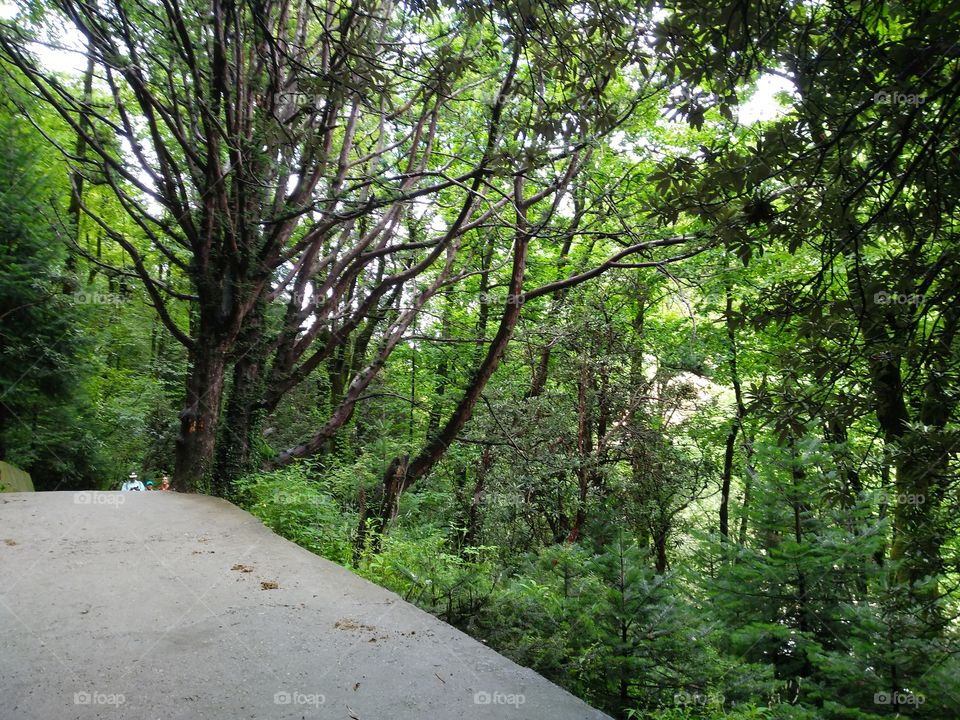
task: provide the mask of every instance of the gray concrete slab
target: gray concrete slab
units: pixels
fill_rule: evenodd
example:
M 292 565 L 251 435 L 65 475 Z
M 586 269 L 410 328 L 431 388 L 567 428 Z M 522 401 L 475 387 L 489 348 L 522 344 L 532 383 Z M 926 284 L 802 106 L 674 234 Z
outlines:
M 530 670 L 525 669 L 391 593 L 277 536 L 251 515 L 220 499 L 171 493 L 56 493 L 0 494 L 0 720 L 39 720 L 117 718 L 152 720 L 333 719 L 358 720 L 538 718 L 579 720 L 607 717 Z

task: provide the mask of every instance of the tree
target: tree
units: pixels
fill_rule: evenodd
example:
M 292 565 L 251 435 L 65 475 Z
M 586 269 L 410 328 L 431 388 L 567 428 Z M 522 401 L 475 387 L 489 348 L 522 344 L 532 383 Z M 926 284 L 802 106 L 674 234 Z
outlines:
M 4 189 L 0 196 L 0 329 L 3 341 L 0 351 L 0 456 L 30 471 L 37 489 L 77 488 L 93 480 L 99 460 L 99 446 L 88 425 L 93 412 L 79 385 L 88 371 L 89 342 L 81 332 L 89 311 L 62 294 L 67 249 L 57 215 L 63 211 L 64 177 L 56 173 L 63 168 L 57 157 L 42 144 L 42 139 L 10 112 L 8 99 L 0 113 L 0 177 Z
M 704 148 L 702 157 L 665 168 L 667 206 L 697 212 L 703 219 L 728 218 L 727 242 L 746 262 L 776 243 L 795 253 L 808 246 L 816 256 L 805 278 L 793 280 L 779 318 L 800 314 L 826 328 L 856 318 L 845 338 L 826 337 L 814 352 L 818 383 L 855 367 L 883 437 L 895 488 L 893 558 L 901 561 L 898 578 L 929 600 L 937 594 L 929 580 L 941 571 L 940 549 L 948 533 L 941 506 L 952 486 L 950 457 L 958 408 L 952 386 L 958 367 L 955 229 L 946 210 L 955 204 L 959 187 L 947 170 L 955 151 L 960 92 L 955 50 L 941 29 L 957 21 L 957 8 L 924 2 L 907 5 L 879 3 L 854 9 L 843 4 L 760 6 L 754 14 L 738 6 L 692 3 L 679 5 L 657 41 L 675 59 L 670 66 L 696 87 L 695 98 L 679 110 L 693 123 L 711 108 L 727 114 L 741 84 L 765 73 L 788 78 L 795 88 L 783 115 L 752 136 L 744 136 L 737 149 Z M 709 44 L 688 44 L 690 35 L 712 38 Z
M 613 131 L 651 90 L 627 88 L 620 71 L 631 62 L 648 62 L 638 34 L 646 15 L 605 0 L 587 6 L 547 6 L 503 4 L 486 11 L 467 6 L 445 14 L 440 5 L 340 4 L 329 11 L 309 3 L 164 5 L 160 11 L 131 0 L 103 8 L 66 0 L 47 11 L 61 15 L 82 33 L 111 102 L 93 103 L 41 68 L 26 48 L 43 24 L 4 23 L 0 51 L 26 75 L 33 92 L 54 108 L 85 143 L 85 155 L 71 159 L 82 174 L 103 173 L 120 205 L 149 242 L 140 247 L 95 209 L 81 202 L 81 210 L 125 250 L 167 330 L 188 349 L 191 365 L 177 446 L 176 482 L 188 489 L 210 477 L 227 373 L 232 364 L 237 402 L 224 438 L 239 437 L 240 463 L 245 462 L 256 411 L 275 408 L 281 398 L 386 310 L 383 300 L 406 293 L 411 302 L 380 331 L 385 340 L 356 370 L 339 405 L 311 439 L 278 455 L 280 464 L 316 452 L 348 421 L 358 398 L 432 295 L 470 270 L 457 262 L 479 234 L 512 225 L 499 214 L 512 203 L 544 206 L 549 219 L 592 145 Z M 265 304 L 289 297 L 284 324 L 278 335 L 258 340 Z M 625 256 L 652 247 L 638 242 L 571 283 L 589 279 Z M 170 303 L 192 303 L 190 328 L 176 322 Z M 188 287 L 158 277 L 156 266 L 173 268 Z M 507 310 L 498 346 L 509 339 L 514 312 Z M 264 371 L 268 376 L 260 401 L 245 385 L 256 388 Z M 481 379 L 493 371 L 495 360 L 477 370 Z M 580 34 L 584 12 L 590 32 Z M 122 149 L 105 137 L 122 137 Z M 522 199 L 515 190 L 533 187 Z

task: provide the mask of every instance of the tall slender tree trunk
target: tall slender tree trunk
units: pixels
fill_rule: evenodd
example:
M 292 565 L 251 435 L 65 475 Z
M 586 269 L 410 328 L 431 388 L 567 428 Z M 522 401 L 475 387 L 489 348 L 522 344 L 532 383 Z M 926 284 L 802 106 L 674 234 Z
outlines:
M 737 437 L 743 422 L 745 411 L 737 362 L 736 328 L 734 322 L 732 289 L 729 282 L 726 287 L 726 298 L 725 319 L 729 357 L 729 367 L 735 398 L 735 414 L 726 438 L 721 487 L 721 499 L 719 511 L 719 530 L 722 543 L 729 539 L 729 506 Z
M 524 179 L 519 175 L 515 180 L 515 199 L 517 211 L 511 279 L 509 284 L 508 301 L 502 314 L 499 327 L 483 360 L 472 377 L 467 389 L 447 422 L 415 458 L 406 463 L 406 458 L 398 458 L 393 461 L 383 479 L 383 500 L 378 521 L 378 529 L 382 534 L 396 514 L 400 496 L 410 485 L 424 476 L 439 462 L 470 418 L 483 390 L 502 360 L 520 315 L 523 298 L 523 284 L 529 247 L 528 206 L 523 199 Z
M 582 531 L 586 518 L 586 509 L 589 488 L 593 479 L 590 465 L 593 453 L 592 432 L 592 405 L 588 390 L 590 379 L 588 361 L 585 357 L 581 366 L 578 381 L 578 422 L 577 439 L 578 461 L 577 475 L 578 485 L 578 500 L 573 525 L 566 539 L 568 543 L 576 542 Z
M 437 381 L 433 395 L 434 399 L 431 405 L 428 417 L 427 437 L 433 437 L 439 429 L 443 401 L 449 381 L 450 368 L 446 351 L 442 351 L 436 367 L 435 374 Z M 452 310 L 451 295 L 448 291 L 443 296 L 443 310 L 441 320 L 441 336 L 446 339 L 452 335 Z
M 753 473 L 752 468 L 748 466 L 747 475 L 744 482 L 744 491 L 741 509 L 740 524 L 738 534 L 738 543 L 741 547 L 746 544 L 751 496 L 753 481 Z
M 798 548 L 802 547 L 805 539 L 805 528 L 809 522 L 809 507 L 805 501 L 806 487 L 806 476 L 800 461 L 796 446 L 796 438 L 791 435 L 788 442 L 791 461 L 791 484 L 789 501 L 792 509 L 794 525 L 794 540 Z M 796 563 L 796 579 L 797 627 L 803 634 L 813 631 L 810 591 L 810 581 L 800 559 Z M 803 659 L 801 677 L 809 677 L 814 670 L 808 651 L 802 650 Z M 812 542 L 816 544 L 816 537 Z
M 477 335 L 481 340 L 485 339 L 489 317 L 490 299 L 489 295 L 490 281 L 490 274 L 496 243 L 494 234 L 490 233 L 487 238 L 481 258 L 480 283 L 479 291 L 481 300 L 478 311 Z
M 546 387 L 549 371 L 552 349 L 552 343 L 548 342 L 541 351 L 532 373 L 530 389 L 527 394 L 528 399 L 537 397 L 543 393 Z M 560 255 L 559 264 L 561 271 L 569 262 L 569 255 L 572 244 L 572 234 L 565 239 Z M 560 289 L 552 294 L 552 307 L 558 311 L 569 293 L 569 289 Z M 579 213 L 580 207 L 579 193 L 575 190 L 573 194 L 576 212 Z
M 81 131 L 77 135 L 75 150 L 75 157 L 80 166 L 70 174 L 71 190 L 70 200 L 67 212 L 74 224 L 73 232 L 75 241 L 79 246 L 81 238 L 81 208 L 83 200 L 83 192 L 84 178 L 83 173 L 87 169 L 83 165 L 87 155 L 87 146 L 85 132 L 89 132 L 90 126 L 87 111 L 81 111 L 79 121 Z M 95 64 L 94 59 L 94 53 L 88 42 L 87 53 L 87 63 L 83 78 L 83 97 L 85 105 L 90 105 L 92 101 L 92 87 Z M 76 253 L 73 248 L 68 246 L 68 252 L 65 265 L 68 272 L 72 273 L 76 271 Z
M 475 546 L 480 527 L 480 509 L 482 502 L 488 473 L 493 462 L 492 450 L 488 447 L 484 447 L 481 453 L 481 458 L 477 468 L 473 492 L 467 512 L 463 541 L 463 547 Z
M 728 432 L 725 443 L 724 461 L 722 473 L 720 506 L 718 511 L 719 527 L 721 542 L 727 542 L 729 537 L 729 507 L 734 456 L 736 440 L 739 428 L 739 424 L 734 419 Z

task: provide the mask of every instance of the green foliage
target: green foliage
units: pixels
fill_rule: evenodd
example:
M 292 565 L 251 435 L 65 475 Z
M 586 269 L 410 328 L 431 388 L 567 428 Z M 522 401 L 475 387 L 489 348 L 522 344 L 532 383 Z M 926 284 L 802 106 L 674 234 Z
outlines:
M 309 464 L 304 463 L 291 466 L 275 473 L 254 473 L 242 479 L 237 486 L 237 494 L 247 509 L 277 533 L 315 553 L 343 565 L 349 562 L 352 550 L 350 539 L 356 520 L 343 512 L 331 494 L 329 486 L 316 476 Z
M 93 167 L 83 198 L 114 235 L 86 216 L 69 228 L 67 169 L 17 114 L 25 107 L 48 135 L 70 149 L 73 133 L 12 85 L 0 122 L 0 449 L 45 488 L 110 486 L 131 467 L 169 471 L 191 363 L 155 316 L 152 296 L 132 283 L 131 247 L 168 291 L 174 322 L 194 335 L 236 293 L 236 307 L 261 307 L 240 341 L 224 353 L 227 370 L 249 368 L 249 388 L 226 372 L 227 393 L 253 421 L 239 432 L 229 412 L 218 428 L 231 472 L 280 456 L 347 408 L 337 434 L 323 436 L 312 462 L 247 474 L 235 484 L 236 500 L 282 535 L 389 588 L 618 717 L 657 720 L 867 720 L 903 716 L 950 720 L 960 716 L 960 486 L 956 452 L 960 417 L 960 255 L 957 251 L 958 178 L 957 8 L 949 3 L 738 3 L 680 0 L 667 6 L 623 3 L 412 3 L 369 34 L 377 13 L 364 13 L 341 64 L 363 81 L 350 99 L 304 72 L 302 90 L 329 94 L 332 123 L 305 110 L 295 123 L 258 110 L 250 124 L 266 180 L 252 161 L 195 195 L 227 208 L 253 188 L 280 188 L 276 203 L 251 196 L 239 236 L 252 242 L 194 277 L 194 248 L 167 217 L 136 223 Z M 683 236 L 703 244 L 666 245 L 623 257 L 586 283 L 527 298 L 502 363 L 434 470 L 402 493 L 396 518 L 380 518 L 385 471 L 394 459 L 414 456 L 450 418 L 500 325 L 516 242 L 512 189 L 518 175 L 542 198 L 530 206 L 524 288 L 562 283 L 635 243 Z M 197 74 L 179 73 L 181 52 L 153 31 L 143 69 L 173 119 L 214 112 L 183 76 L 207 80 L 212 55 L 201 52 Z M 280 245 L 269 278 L 260 277 L 258 242 L 301 212 L 329 219 L 309 257 L 295 253 L 308 228 L 299 225 Z M 451 277 L 404 328 L 390 326 L 439 275 L 438 264 L 374 298 L 380 279 L 406 273 L 435 250 L 451 261 Z M 525 45 L 486 168 L 475 172 L 511 49 Z M 738 106 L 773 77 L 793 85 L 759 123 L 735 122 Z M 315 163 L 318 194 L 298 209 L 283 195 L 300 162 Z M 286 279 L 331 300 L 325 314 L 268 294 Z M 468 233 L 445 237 L 463 206 L 464 178 L 480 177 Z M 326 176 L 345 130 L 356 100 L 356 145 L 343 149 L 345 181 Z M 164 157 L 186 178 L 196 173 L 193 137 Z M 272 405 L 262 389 L 296 374 L 308 357 L 319 361 Z M 382 36 L 401 49 L 379 66 L 359 35 Z M 109 136 L 100 155 L 122 159 L 138 178 L 137 160 Z M 554 197 L 576 142 L 583 165 Z M 238 7 L 238 27 L 259 27 L 255 4 Z M 213 256 L 238 239 L 221 228 L 211 234 Z M 414 117 L 432 118 L 431 152 L 409 144 L 429 131 Z M 216 135 L 204 140 L 221 153 L 245 153 Z M 460 177 L 434 194 L 416 183 Z M 352 382 L 366 378 L 362 393 L 342 406 Z M 258 103 L 264 75 L 243 86 Z M 114 298 L 107 304 L 78 302 L 78 294 Z M 213 304 L 193 298 L 202 285 Z M 417 67 L 423 78 L 391 70 Z M 344 270 L 324 277 L 313 266 Z
M 463 624 L 489 602 L 496 586 L 495 566 L 490 559 L 496 547 L 473 547 L 461 554 L 455 554 L 448 539 L 436 531 L 424 529 L 414 533 L 396 533 L 384 538 L 381 552 L 364 554 L 357 569 L 360 574 L 396 592 L 406 599 L 454 624 Z
M 6 112 L 0 112 L 0 307 L 0 456 L 30 472 L 37 489 L 67 489 L 82 487 L 96 477 L 102 444 L 90 426 L 94 411 L 80 382 L 90 370 L 90 341 L 83 329 L 90 315 L 63 294 L 63 286 L 70 281 L 62 273 L 62 264 L 67 252 L 57 221 L 58 204 L 64 188 L 56 173 L 62 166 L 27 125 Z

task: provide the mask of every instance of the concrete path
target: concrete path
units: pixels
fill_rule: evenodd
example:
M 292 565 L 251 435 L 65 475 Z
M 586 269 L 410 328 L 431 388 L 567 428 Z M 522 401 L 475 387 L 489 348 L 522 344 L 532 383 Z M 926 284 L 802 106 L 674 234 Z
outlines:
M 489 718 L 571 720 L 607 717 L 528 669 L 523 668 L 385 590 L 277 536 L 249 514 L 220 499 L 170 493 L 57 493 L 0 493 L 0 720 L 119 718 L 127 720 L 229 720 L 260 719 L 428 720 Z

